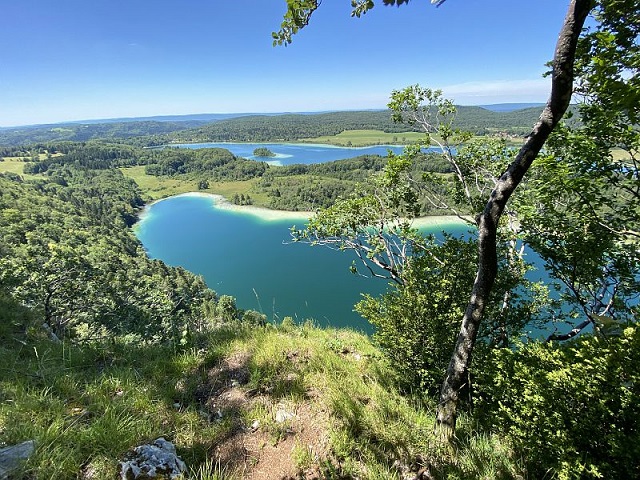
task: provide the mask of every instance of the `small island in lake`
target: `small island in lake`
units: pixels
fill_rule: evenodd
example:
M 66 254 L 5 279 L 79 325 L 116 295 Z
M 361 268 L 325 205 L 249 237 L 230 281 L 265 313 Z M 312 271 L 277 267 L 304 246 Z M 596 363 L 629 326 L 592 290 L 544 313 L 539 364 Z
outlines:
M 254 148 L 253 155 L 256 157 L 274 157 L 277 155 L 266 147 L 260 147 L 255 149 Z

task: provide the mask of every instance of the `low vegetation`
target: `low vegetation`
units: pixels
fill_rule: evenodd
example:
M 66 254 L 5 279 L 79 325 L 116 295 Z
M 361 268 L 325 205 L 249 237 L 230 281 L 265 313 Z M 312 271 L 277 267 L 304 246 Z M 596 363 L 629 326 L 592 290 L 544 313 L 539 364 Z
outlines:
M 180 348 L 130 343 L 124 338 L 84 347 L 52 343 L 37 337 L 24 338 L 18 330 L 5 331 L 0 356 L 4 366 L 0 420 L 3 441 L 8 444 L 35 438 L 38 452 L 23 466 L 23 473 L 30 478 L 114 478 L 118 462 L 136 445 L 163 436 L 175 443 L 179 454 L 189 467 L 187 478 L 249 479 L 255 471 L 267 478 L 318 474 L 331 478 L 395 478 L 422 469 L 451 478 L 512 478 L 525 470 L 512 449 L 499 436 L 471 433 L 471 419 L 464 425 L 471 437 L 460 445 L 458 460 L 438 449 L 429 408 L 399 394 L 386 361 L 365 336 L 344 330 L 318 329 L 309 324 L 298 326 L 286 322 L 282 325 L 254 328 L 238 325 L 220 325 Z M 281 409 L 288 413 L 286 420 L 275 419 Z M 25 321 L 17 315 L 13 324 Z
M 310 323 L 295 325 L 288 318 L 281 324 L 258 327 L 214 316 L 208 328 L 180 346 L 136 342 L 125 336 L 93 344 L 53 343 L 39 333 L 31 313 L 3 299 L 0 359 L 3 365 L 0 411 L 1 440 L 7 445 L 33 438 L 39 448 L 22 468 L 25 478 L 113 478 L 119 461 L 135 446 L 162 436 L 176 444 L 178 453 L 188 466 L 187 479 L 239 479 L 259 474 L 265 478 L 366 478 L 450 478 L 541 478 L 553 470 L 567 479 L 580 472 L 586 477 L 615 472 L 614 478 L 635 478 L 634 461 L 637 457 L 640 392 L 628 386 L 637 384 L 638 360 L 627 352 L 640 346 L 640 332 L 634 327 L 606 343 L 592 338 L 569 347 L 531 346 L 518 353 L 508 349 L 495 352 L 498 360 L 490 370 L 478 372 L 480 396 L 475 412 L 463 416 L 454 452 L 442 447 L 434 435 L 434 406 L 430 396 L 408 395 L 398 382 L 402 377 L 366 336 L 346 330 L 318 329 Z M 595 359 L 575 371 L 567 357 L 577 355 Z M 600 429 L 597 448 L 589 441 L 596 427 Z M 535 430 L 530 428 L 533 416 L 540 419 Z M 594 402 L 594 391 L 608 393 Z

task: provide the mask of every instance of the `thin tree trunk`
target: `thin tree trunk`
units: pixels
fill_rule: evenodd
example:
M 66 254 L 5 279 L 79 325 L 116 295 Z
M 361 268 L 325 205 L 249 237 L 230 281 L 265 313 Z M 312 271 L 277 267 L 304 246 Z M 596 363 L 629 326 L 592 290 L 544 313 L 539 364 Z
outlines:
M 551 94 L 543 111 L 532 132 L 514 160 L 500 178 L 491 194 L 483 212 L 476 219 L 478 230 L 478 250 L 479 254 L 477 275 L 473 287 L 471 297 L 462 320 L 461 329 L 441 389 L 441 393 L 437 411 L 437 428 L 442 439 L 450 443 L 454 437 L 459 396 L 466 383 L 467 375 L 483 312 L 497 274 L 497 226 L 509 198 L 523 178 L 552 131 L 564 114 L 570 103 L 573 86 L 573 70 L 577 42 L 587 16 L 594 5 L 594 0 L 571 0 L 557 43 L 553 63 Z

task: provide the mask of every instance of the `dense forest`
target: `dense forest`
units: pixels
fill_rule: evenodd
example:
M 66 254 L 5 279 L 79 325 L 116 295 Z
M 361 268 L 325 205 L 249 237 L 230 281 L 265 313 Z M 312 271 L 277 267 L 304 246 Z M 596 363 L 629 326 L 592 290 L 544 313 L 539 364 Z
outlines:
M 0 206 L 2 213 L 0 235 L 0 283 L 3 287 L 3 296 L 9 293 L 13 299 L 30 306 L 33 314 L 41 317 L 53 339 L 88 339 L 111 338 L 118 335 L 132 335 L 151 342 L 163 341 L 180 342 L 197 330 L 203 329 L 203 320 L 216 311 L 218 296 L 206 287 L 202 279 L 180 268 L 167 267 L 162 261 L 149 259 L 131 229 L 144 202 L 137 186 L 117 169 L 94 169 L 71 164 L 49 166 L 46 176 L 34 182 L 25 182 L 18 176 L 6 173 L 0 177 Z
M 265 204 L 269 208 L 294 211 L 313 211 L 333 205 L 337 199 L 346 197 L 356 189 L 364 185 L 371 176 L 382 171 L 387 162 L 387 158 L 379 156 L 359 156 L 354 158 L 319 164 L 286 166 L 267 169 L 251 189 L 256 193 L 266 193 L 268 200 Z M 425 172 L 445 174 L 451 173 L 451 166 L 443 161 L 440 155 L 432 153 L 421 153 L 414 158 L 411 175 L 415 178 L 420 178 Z M 442 214 L 438 209 L 432 208 L 426 198 L 421 197 L 421 215 Z

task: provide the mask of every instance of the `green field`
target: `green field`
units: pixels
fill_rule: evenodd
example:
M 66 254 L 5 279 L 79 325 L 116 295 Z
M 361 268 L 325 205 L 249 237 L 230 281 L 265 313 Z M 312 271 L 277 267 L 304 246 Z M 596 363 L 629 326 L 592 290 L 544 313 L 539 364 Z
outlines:
M 25 179 L 29 179 L 36 178 L 36 176 L 31 174 L 24 174 L 24 165 L 29 162 L 24 162 L 21 157 L 4 157 L 3 161 L 0 161 L 0 173 L 13 173 L 19 175 Z
M 403 145 L 425 140 L 425 134 L 421 132 L 388 133 L 378 130 L 346 130 L 341 133 L 333 136 L 321 136 L 317 137 L 300 139 L 299 141 L 303 143 L 317 143 L 348 147 L 360 147 L 376 145 Z M 522 143 L 522 139 L 516 136 L 510 136 L 506 138 L 508 146 L 520 146 Z M 490 138 L 487 136 L 475 136 L 475 138 Z M 432 138 L 440 139 L 437 137 L 433 136 Z
M 388 133 L 378 130 L 346 130 L 339 134 L 332 136 L 322 136 L 318 137 L 301 139 L 300 141 L 306 143 L 321 143 L 342 146 L 352 146 L 359 147 L 380 144 L 403 144 L 412 143 L 424 139 L 424 134 L 419 132 Z
M 144 195 L 154 200 L 184 193 L 199 191 L 205 193 L 219 194 L 228 199 L 232 198 L 235 193 L 239 194 L 250 195 L 256 205 L 265 205 L 267 198 L 266 194 L 256 194 L 252 193 L 252 188 L 256 180 L 224 182 L 216 182 L 210 181 L 210 188 L 202 190 L 198 189 L 198 179 L 192 179 L 182 175 L 180 178 L 173 177 L 146 175 L 144 166 L 134 166 L 120 169 L 125 176 L 134 180 L 141 189 Z
M 148 175 L 145 172 L 145 166 L 134 166 L 120 169 L 125 176 L 134 180 L 139 186 L 144 194 L 153 200 L 188 192 L 197 191 L 197 181 L 174 178 L 170 177 L 163 177 Z

